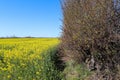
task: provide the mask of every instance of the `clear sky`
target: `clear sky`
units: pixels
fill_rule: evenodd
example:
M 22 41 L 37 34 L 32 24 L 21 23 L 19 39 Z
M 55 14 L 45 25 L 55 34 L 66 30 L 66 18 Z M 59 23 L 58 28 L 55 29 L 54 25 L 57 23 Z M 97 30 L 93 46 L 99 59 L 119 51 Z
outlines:
M 4 37 L 9 36 L 9 37 L 14 35 L 20 37 L 30 36 L 37 37 L 59 37 L 61 32 L 61 28 L 60 30 L 62 24 L 60 23 L 62 23 L 60 19 L 62 19 L 61 16 L 61 9 L 59 0 L 0 0 L 0 37 Z

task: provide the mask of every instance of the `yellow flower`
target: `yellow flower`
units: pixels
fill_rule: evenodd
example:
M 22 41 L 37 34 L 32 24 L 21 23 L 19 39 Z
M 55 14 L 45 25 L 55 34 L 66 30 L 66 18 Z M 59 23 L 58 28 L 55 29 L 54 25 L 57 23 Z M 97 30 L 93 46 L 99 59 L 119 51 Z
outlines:
M 18 79 L 22 79 L 22 77 L 18 77 Z
M 7 68 L 2 68 L 3 71 L 7 71 Z
M 11 78 L 11 75 L 8 75 L 7 78 Z
M 35 73 L 38 75 L 41 73 L 37 72 Z

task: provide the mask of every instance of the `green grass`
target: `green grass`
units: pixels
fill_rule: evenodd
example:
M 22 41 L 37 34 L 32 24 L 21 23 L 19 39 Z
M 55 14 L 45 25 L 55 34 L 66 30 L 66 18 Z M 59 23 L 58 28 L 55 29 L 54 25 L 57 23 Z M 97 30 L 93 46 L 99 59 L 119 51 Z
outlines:
M 76 63 L 73 61 L 69 61 L 66 63 L 66 67 L 63 72 L 63 75 L 66 75 L 64 76 L 65 80 L 88 80 L 86 78 L 92 74 L 92 72 L 88 71 L 85 65 L 86 64 L 80 64 Z
M 43 56 L 43 62 L 42 67 L 41 71 L 42 69 L 41 74 L 41 80 L 63 80 L 62 70 L 61 72 L 60 68 L 59 70 L 55 64 L 57 60 L 58 62 L 57 48 L 58 47 L 54 47 L 52 48 L 51 48 L 44 52 L 42 56 Z

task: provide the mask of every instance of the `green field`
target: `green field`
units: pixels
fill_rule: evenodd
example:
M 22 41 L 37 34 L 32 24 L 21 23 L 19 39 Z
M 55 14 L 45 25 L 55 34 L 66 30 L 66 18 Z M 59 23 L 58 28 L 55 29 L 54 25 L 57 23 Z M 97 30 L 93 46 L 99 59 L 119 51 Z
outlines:
M 42 62 L 43 56 L 42 58 L 41 53 L 43 53 L 48 50 L 48 48 L 52 47 L 58 44 L 59 42 L 60 41 L 56 38 L 12 38 L 8 39 L 0 39 L 0 80 L 42 80 L 41 77 L 42 79 L 41 73 L 42 75 L 42 69 L 44 69 L 43 66 L 43 60 Z

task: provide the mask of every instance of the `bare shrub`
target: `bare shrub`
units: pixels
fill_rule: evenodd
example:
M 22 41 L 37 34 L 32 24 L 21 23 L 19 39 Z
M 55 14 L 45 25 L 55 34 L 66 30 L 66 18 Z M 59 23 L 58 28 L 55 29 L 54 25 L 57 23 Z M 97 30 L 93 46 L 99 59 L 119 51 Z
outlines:
M 90 64 L 91 59 L 93 59 L 94 65 L 92 69 L 101 70 L 109 69 L 114 70 L 116 62 L 116 61 L 113 60 L 113 56 L 117 53 L 120 53 L 120 0 L 63 0 L 61 1 L 63 13 L 63 25 L 62 30 L 63 30 L 61 38 L 61 52 L 64 58 L 62 58 L 66 61 L 73 60 L 77 63 L 81 63 L 86 62 L 87 59 Z M 119 58 L 120 58 L 120 57 L 116 57 Z
M 120 27 L 119 29 L 120 23 L 120 18 L 119 10 L 117 10 L 118 4 L 115 5 L 113 0 L 65 0 L 60 3 L 62 3 L 63 15 L 63 34 L 61 39 L 62 43 L 61 46 L 63 50 L 64 55 L 67 57 L 71 56 L 72 55 L 74 56 L 75 54 L 75 57 L 71 57 L 74 59 L 78 59 L 78 63 L 80 61 L 84 61 L 87 56 L 92 54 L 95 55 L 101 54 L 99 55 L 111 55 L 117 51 L 116 48 L 118 48 L 120 47 L 116 45 L 119 43 L 120 37 L 119 33 Z M 76 53 L 77 53 L 78 56 L 76 56 Z M 120 2 L 119 0 L 116 1 L 118 1 Z M 115 48 L 115 51 L 114 49 Z M 77 58 L 78 57 L 80 58 Z

